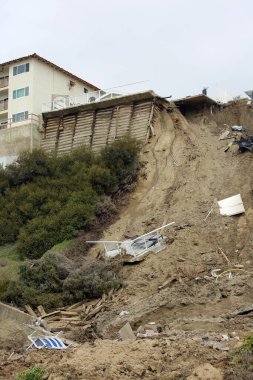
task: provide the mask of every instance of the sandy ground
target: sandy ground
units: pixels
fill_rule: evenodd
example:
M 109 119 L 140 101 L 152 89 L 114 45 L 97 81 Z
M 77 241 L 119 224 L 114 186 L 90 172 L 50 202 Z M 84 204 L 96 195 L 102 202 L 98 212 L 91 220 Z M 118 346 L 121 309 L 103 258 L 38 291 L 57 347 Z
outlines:
M 253 218 L 252 195 L 252 177 L 253 157 L 251 153 L 238 154 L 235 146 L 225 154 L 224 149 L 227 143 L 218 139 L 223 124 L 216 122 L 211 114 L 192 115 L 186 120 L 178 111 L 171 114 L 164 112 L 157 121 L 156 134 L 143 150 L 142 158 L 146 163 L 146 179 L 142 177 L 128 204 L 118 220 L 104 232 L 104 239 L 115 239 L 147 232 L 165 223 L 176 221 L 175 226 L 164 233 L 168 236 L 168 244 L 162 252 L 150 255 L 140 264 L 122 267 L 122 275 L 127 285 L 113 300 L 109 309 L 99 315 L 96 321 L 103 340 L 97 340 L 92 344 L 86 343 L 70 351 L 53 353 L 32 351 L 7 360 L 7 354 L 3 355 L 0 371 L 0 379 L 14 379 L 16 371 L 36 364 L 47 368 L 47 379 L 181 379 L 223 380 L 228 360 L 228 353 L 205 344 L 203 338 L 207 336 L 215 341 L 222 342 L 222 335 L 227 335 L 226 345 L 231 350 L 239 344 L 243 335 L 252 330 L 253 322 L 251 316 L 234 316 L 234 310 L 252 304 L 253 264 L 252 258 L 253 244 L 252 224 Z M 241 194 L 246 211 L 244 215 L 233 217 L 221 217 L 215 205 L 210 216 L 205 219 L 215 201 L 237 194 Z M 128 320 L 134 330 L 153 329 L 156 333 L 158 325 L 161 334 L 159 338 L 120 342 L 116 340 L 118 331 Z M 223 271 L 233 268 L 234 263 L 243 265 L 240 271 L 234 272 L 232 280 L 224 276 L 215 281 L 210 270 L 219 268 Z M 219 246 L 227 256 L 229 263 L 219 251 Z M 129 312 L 123 316 L 119 315 L 122 310 Z M 253 134 L 253 127 L 249 126 L 249 134 Z M 233 124 L 231 113 L 229 122 Z

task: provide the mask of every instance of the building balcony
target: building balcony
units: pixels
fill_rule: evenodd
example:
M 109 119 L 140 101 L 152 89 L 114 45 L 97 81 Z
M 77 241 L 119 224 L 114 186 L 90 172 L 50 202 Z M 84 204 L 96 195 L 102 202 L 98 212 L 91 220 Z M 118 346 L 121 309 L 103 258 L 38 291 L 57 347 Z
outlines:
M 73 107 L 86 104 L 108 100 L 116 97 L 120 97 L 125 95 L 127 95 L 122 93 L 111 91 L 112 92 L 107 92 L 103 90 L 98 90 L 100 91 L 88 92 L 78 97 L 73 98 L 68 96 L 69 95 L 56 96 L 53 98 L 55 99 L 50 102 L 46 102 L 42 103 L 42 112 L 48 112 L 66 108 Z
M 7 119 L 5 120 L 0 120 L 0 130 L 5 129 L 9 128 L 8 127 L 8 120 Z
M 9 76 L 5 76 L 7 77 L 0 78 L 0 89 L 3 88 L 8 87 L 9 83 Z
M 3 99 L 5 100 L 0 100 L 0 112 L 7 110 L 8 110 L 8 99 Z

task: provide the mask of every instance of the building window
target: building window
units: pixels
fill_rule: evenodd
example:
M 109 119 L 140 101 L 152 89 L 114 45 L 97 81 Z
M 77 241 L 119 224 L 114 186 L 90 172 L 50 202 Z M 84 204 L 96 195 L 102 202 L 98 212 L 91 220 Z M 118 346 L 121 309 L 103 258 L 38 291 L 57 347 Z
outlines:
M 28 111 L 24 111 L 24 112 L 17 113 L 12 115 L 12 121 L 13 123 L 18 122 L 20 122 L 28 119 Z
M 20 97 L 28 96 L 29 94 L 29 87 L 25 87 L 25 88 L 18 89 L 13 91 L 13 99 L 22 98 Z
M 88 93 L 88 89 L 84 88 L 84 93 Z
M 25 63 L 27 64 L 23 64 L 16 66 L 13 67 L 13 74 L 14 76 L 20 74 L 27 72 L 29 72 L 29 63 Z

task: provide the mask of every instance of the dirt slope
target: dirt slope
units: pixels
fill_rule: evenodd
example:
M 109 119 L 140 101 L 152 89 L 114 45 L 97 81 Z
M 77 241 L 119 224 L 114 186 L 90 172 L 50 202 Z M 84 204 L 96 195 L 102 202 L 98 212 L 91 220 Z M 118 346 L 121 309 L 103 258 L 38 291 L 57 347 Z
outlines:
M 244 264 L 247 271 L 251 271 L 252 264 L 250 260 L 252 255 L 251 226 L 253 217 L 252 202 L 252 186 L 250 174 L 253 162 L 253 156 L 249 153 L 236 155 L 237 147 L 225 154 L 224 147 L 227 143 L 218 140 L 219 129 L 216 123 L 204 117 L 192 118 L 188 123 L 181 117 L 175 128 L 162 120 L 161 125 L 164 129 L 152 142 L 146 150 L 148 179 L 140 184 L 129 206 L 125 211 L 119 221 L 104 233 L 107 238 L 119 238 L 126 233 L 133 236 L 136 232 L 145 232 L 168 221 L 176 221 L 177 225 L 188 225 L 183 229 L 168 231 L 173 241 L 165 250 L 157 255 L 150 255 L 145 262 L 135 267 L 124 268 L 124 275 L 128 285 L 126 289 L 115 303 L 115 309 L 101 316 L 101 328 L 106 335 L 116 331 L 124 320 L 115 316 L 123 309 L 131 312 L 125 319 L 131 321 L 137 327 L 151 319 L 170 327 L 191 329 L 203 327 L 204 331 L 216 329 L 215 316 L 219 316 L 249 301 L 253 283 L 244 280 L 251 274 L 242 272 L 229 281 L 222 279 L 217 283 L 205 277 L 210 275 L 210 271 L 215 268 L 226 270 L 228 266 L 222 255 L 216 251 L 219 246 L 225 251 L 232 264 Z M 246 210 L 246 214 L 235 218 L 221 217 L 216 210 L 205 222 L 204 219 L 215 201 L 241 192 Z M 167 279 L 175 280 L 174 284 L 158 292 L 157 288 Z M 195 317 L 196 321 L 189 322 L 189 318 Z M 215 318 L 210 323 L 205 321 L 210 318 Z
M 213 115 L 200 113 L 186 119 L 176 110 L 172 115 L 163 110 L 156 122 L 156 134 L 143 150 L 142 157 L 146 164 L 146 178 L 141 178 L 139 184 L 130 201 L 118 220 L 104 232 L 104 239 L 115 239 L 147 232 L 167 222 L 176 221 L 175 227 L 167 231 L 169 242 L 165 250 L 157 254 L 151 254 L 139 265 L 123 267 L 122 273 L 127 285 L 113 300 L 110 309 L 99 315 L 97 321 L 98 330 L 106 340 L 97 340 L 93 346 L 86 344 L 65 353 L 51 355 L 33 352 L 16 363 L 4 367 L 4 376 L 20 367 L 42 362 L 50 374 L 49 379 L 166 379 L 185 379 L 194 373 L 196 379 L 221 379 L 223 375 L 227 354 L 204 345 L 202 339 L 206 335 L 220 341 L 222 333 L 230 336 L 227 345 L 231 348 L 238 344 L 238 337 L 251 330 L 253 325 L 250 316 L 238 317 L 233 315 L 234 309 L 251 304 L 253 283 L 252 276 L 253 237 L 252 232 L 253 213 L 252 202 L 252 173 L 253 157 L 250 153 L 238 154 L 235 146 L 225 154 L 224 149 L 228 142 L 217 139 L 223 124 L 214 120 Z M 164 336 L 159 339 L 119 342 L 111 340 L 117 337 L 117 332 L 128 320 L 134 329 L 147 326 L 159 326 Z M 208 218 L 204 221 L 214 201 L 241 193 L 246 211 L 244 215 L 236 217 L 221 217 L 216 207 Z M 222 277 L 216 281 L 210 274 L 212 269 L 219 268 L 224 271 L 231 268 L 234 264 L 243 264 L 242 270 L 235 272 L 232 279 Z M 231 264 L 227 262 L 217 248 L 219 247 L 225 252 Z M 196 370 L 197 366 L 210 363 L 218 369 L 204 366 Z M 128 315 L 118 316 L 122 310 L 128 311 Z M 253 127 L 248 124 L 249 134 L 253 134 Z M 146 325 L 153 321 L 156 325 Z M 231 114 L 229 122 L 233 124 Z M 163 289 L 157 289 L 164 283 Z

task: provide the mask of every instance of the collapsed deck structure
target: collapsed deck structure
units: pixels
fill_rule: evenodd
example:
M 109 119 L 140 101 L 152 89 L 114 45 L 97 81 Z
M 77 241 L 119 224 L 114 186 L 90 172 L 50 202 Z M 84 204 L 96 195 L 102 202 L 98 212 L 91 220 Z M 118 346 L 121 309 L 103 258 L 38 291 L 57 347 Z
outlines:
M 152 91 L 145 92 L 128 95 L 92 103 L 44 113 L 43 115 L 44 123 L 44 131 L 41 146 L 43 149 L 50 153 L 62 154 L 71 152 L 75 148 L 81 145 L 85 145 L 89 147 L 93 150 L 97 150 L 111 143 L 115 140 L 129 133 L 143 143 L 151 136 L 155 134 L 154 128 L 155 120 L 160 108 L 171 110 L 174 106 L 164 99 L 158 96 Z

